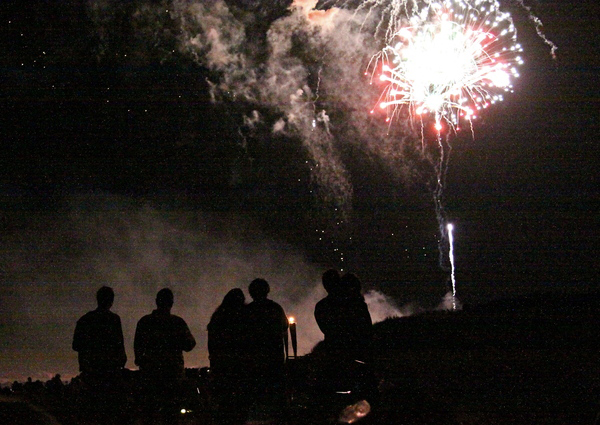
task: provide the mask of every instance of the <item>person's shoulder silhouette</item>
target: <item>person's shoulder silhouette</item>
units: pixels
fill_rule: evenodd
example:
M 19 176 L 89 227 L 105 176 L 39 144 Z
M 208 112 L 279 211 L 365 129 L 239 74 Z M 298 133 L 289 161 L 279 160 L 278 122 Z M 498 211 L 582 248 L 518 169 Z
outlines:
M 118 315 L 110 311 L 114 301 L 114 292 L 112 288 L 104 286 L 96 292 L 97 308 L 87 313 L 77 321 L 73 337 L 72 347 L 78 354 L 80 371 L 85 374 L 93 374 L 101 376 L 102 374 L 114 372 L 122 369 L 125 365 L 127 358 L 125 353 L 121 320 Z

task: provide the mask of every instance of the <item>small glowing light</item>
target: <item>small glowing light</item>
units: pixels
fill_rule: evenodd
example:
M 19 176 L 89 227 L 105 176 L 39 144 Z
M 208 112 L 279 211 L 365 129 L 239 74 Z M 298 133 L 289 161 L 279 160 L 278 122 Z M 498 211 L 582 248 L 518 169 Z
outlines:
M 295 318 L 292 316 L 291 315 L 288 319 L 289 324 L 294 324 L 295 322 Z

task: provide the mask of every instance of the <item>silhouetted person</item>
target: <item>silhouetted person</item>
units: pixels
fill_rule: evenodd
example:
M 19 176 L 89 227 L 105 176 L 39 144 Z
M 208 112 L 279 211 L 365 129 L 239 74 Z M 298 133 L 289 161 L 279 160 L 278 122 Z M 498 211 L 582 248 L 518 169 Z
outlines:
M 208 331 L 208 347 L 211 373 L 213 377 L 213 392 L 216 397 L 218 417 L 219 422 L 243 423 L 245 416 L 248 390 L 247 374 L 248 372 L 247 335 L 248 321 L 244 294 L 241 289 L 236 288 L 229 291 L 224 298 L 220 306 L 215 310 L 207 327 Z
M 174 408 L 173 404 L 181 395 L 182 387 L 181 385 L 185 377 L 183 351 L 190 352 L 197 344 L 184 319 L 170 313 L 174 302 L 173 292 L 167 288 L 162 288 L 156 296 L 156 308 L 152 313 L 141 318 L 137 324 L 134 342 L 135 364 L 139 366 L 149 399 L 147 401 L 152 409 Z
M 120 316 L 110 311 L 114 300 L 114 293 L 111 287 L 103 286 L 96 293 L 97 308 L 87 313 L 78 320 L 75 328 L 72 345 L 73 350 L 78 351 L 79 367 L 83 379 L 92 384 L 110 381 L 120 374 L 127 361 L 124 345 L 123 335 Z
M 141 318 L 137 324 L 134 342 L 135 363 L 140 369 L 145 374 L 163 382 L 179 381 L 184 378 L 184 366 L 183 351 L 189 352 L 195 347 L 196 342 L 184 320 L 178 316 L 171 314 L 171 309 L 174 303 L 173 292 L 167 288 L 162 288 L 156 296 L 156 308 L 152 313 Z
M 340 310 L 335 307 L 341 303 L 341 278 L 338 271 L 334 269 L 330 269 L 322 274 L 322 284 L 328 295 L 316 304 L 314 314 L 316 321 L 321 331 L 324 335 L 324 345 L 331 345 L 331 340 L 335 340 L 338 333 L 338 329 L 342 327 L 343 318 L 336 314 L 337 310 Z
M 110 311 L 114 300 L 114 292 L 110 287 L 104 286 L 97 291 L 96 297 L 98 306 L 96 310 L 87 313 L 78 320 L 74 333 L 72 346 L 74 350 L 78 352 L 81 380 L 86 384 L 82 393 L 83 398 L 78 410 L 82 420 L 88 420 L 91 416 L 101 423 L 108 424 L 119 423 L 119 415 L 125 399 L 123 392 L 123 369 L 127 360 L 124 345 L 120 316 Z
M 224 298 L 222 302 L 213 314 L 207 327 L 208 333 L 208 347 L 211 371 L 215 374 L 228 374 L 230 371 L 235 373 L 239 369 L 245 347 L 247 328 L 247 314 L 245 301 L 245 297 L 241 289 L 236 288 L 229 291 Z
M 321 380 L 320 385 L 323 390 L 328 391 L 350 390 L 356 392 L 357 387 L 368 387 L 365 392 L 372 393 L 373 381 L 368 364 L 371 358 L 372 322 L 368 308 L 361 293 L 361 282 L 354 274 L 347 274 L 342 279 L 337 271 L 332 269 L 325 272 L 322 277 L 323 286 L 328 293 L 327 297 L 319 301 L 315 307 L 315 318 L 320 329 L 324 335 L 324 340 L 315 353 Z
M 285 356 L 284 347 L 284 339 L 287 334 L 288 320 L 282 307 L 277 303 L 267 298 L 270 288 L 266 280 L 262 279 L 254 279 L 249 286 L 249 292 L 253 300 L 247 307 L 248 321 L 248 353 L 250 357 L 250 380 L 252 393 L 257 403 L 273 406 L 278 406 L 285 400 L 284 375 Z
M 357 358 L 363 357 L 363 361 L 370 359 L 370 348 L 373 336 L 372 319 L 363 295 L 361 293 L 362 285 L 358 277 L 352 273 L 348 273 L 341 277 L 341 288 L 342 294 L 346 299 L 346 311 L 348 316 L 347 325 L 348 330 L 347 335 L 343 336 L 350 350 L 355 350 Z
M 328 293 L 327 297 L 319 301 L 315 307 L 315 318 L 320 329 L 324 335 L 324 349 L 338 351 L 357 356 L 365 357 L 372 338 L 372 320 L 367 306 L 360 292 L 361 288 L 360 280 L 354 274 L 347 274 L 341 279 L 337 270 L 330 269 L 324 273 L 322 279 L 323 285 Z M 365 360 L 365 358 L 358 358 L 358 360 Z

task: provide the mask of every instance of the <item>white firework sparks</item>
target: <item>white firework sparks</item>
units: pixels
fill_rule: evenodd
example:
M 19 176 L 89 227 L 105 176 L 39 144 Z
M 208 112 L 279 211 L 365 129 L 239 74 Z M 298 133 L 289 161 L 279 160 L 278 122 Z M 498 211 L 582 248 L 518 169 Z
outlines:
M 434 117 L 436 129 L 440 131 L 444 121 L 458 131 L 460 122 L 474 120 L 480 111 L 502 100 L 504 93 L 513 91 L 512 81 L 519 76 L 518 68 L 523 62 L 521 45 L 517 42 L 516 29 L 510 13 L 501 11 L 499 2 L 488 0 L 447 0 L 428 3 L 417 11 L 414 6 L 410 15 L 391 15 L 384 48 L 374 56 L 369 66 L 371 75 L 379 75 L 379 80 L 385 85 L 378 106 L 386 111 L 388 120 L 394 119 L 405 106 L 410 117 L 425 119 L 428 115 Z M 408 7 L 395 9 L 409 11 Z

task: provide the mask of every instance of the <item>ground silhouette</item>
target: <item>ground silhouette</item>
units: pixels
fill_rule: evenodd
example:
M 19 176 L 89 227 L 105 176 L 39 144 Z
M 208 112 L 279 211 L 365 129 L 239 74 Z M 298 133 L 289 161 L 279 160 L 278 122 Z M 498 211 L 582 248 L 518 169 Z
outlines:
M 385 425 L 408 424 L 538 424 L 542 425 L 597 424 L 600 397 L 599 324 L 600 292 L 566 293 L 539 293 L 517 298 L 507 298 L 468 308 L 463 311 L 439 311 L 401 318 L 392 318 L 374 325 L 373 360 L 379 393 L 377 399 L 371 400 L 369 414 L 356 423 Z M 76 378 L 61 387 L 44 384 L 33 393 L 27 393 L 24 384 L 2 389 L 4 396 L 0 404 L 0 420 L 24 413 L 25 406 L 35 405 L 43 423 L 49 423 L 48 413 L 61 425 L 99 423 L 90 417 L 82 421 L 80 400 L 81 382 Z M 295 390 L 284 408 L 283 422 L 290 425 L 335 423 L 344 407 L 357 403 L 352 394 L 337 394 L 337 398 L 331 397 L 328 404 L 319 403 L 323 398 L 313 393 L 310 354 L 288 364 L 288 385 Z M 205 370 L 187 369 L 186 373 L 191 391 L 180 407 L 185 411 L 172 423 L 212 425 L 210 386 L 210 373 Z M 137 423 L 135 394 L 139 378 L 139 372 L 125 371 L 129 406 L 120 423 Z

